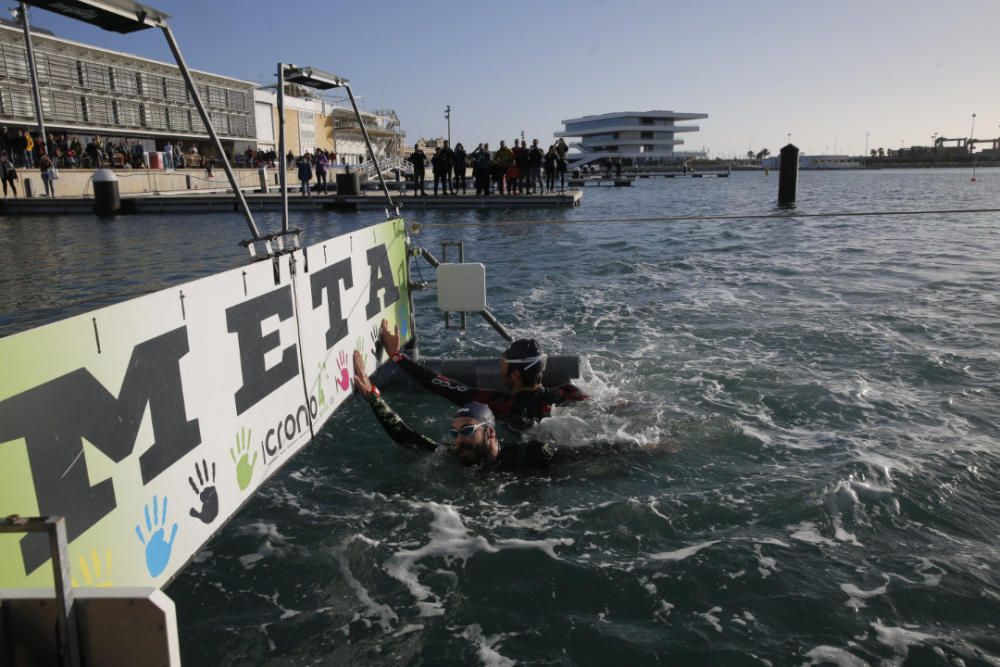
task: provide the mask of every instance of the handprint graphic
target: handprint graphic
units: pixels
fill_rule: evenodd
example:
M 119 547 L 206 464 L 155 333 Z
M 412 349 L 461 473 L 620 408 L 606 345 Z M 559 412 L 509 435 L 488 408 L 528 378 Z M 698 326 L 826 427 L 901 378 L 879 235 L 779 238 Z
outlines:
M 396 317 L 398 324 L 400 336 L 401 340 L 405 340 L 408 334 L 409 321 L 407 307 L 402 299 L 397 303 L 396 310 Z
M 111 549 L 106 550 L 103 565 L 96 549 L 90 549 L 90 561 L 83 555 L 78 556 L 79 571 L 82 576 L 82 585 L 74 575 L 70 581 L 73 587 L 111 587 L 112 583 L 110 579 L 112 562 Z
M 147 538 L 141 529 L 141 525 L 136 525 L 135 530 L 140 542 L 145 546 L 146 566 L 151 576 L 155 577 L 159 575 L 165 570 L 170 557 L 174 540 L 179 526 L 175 522 L 171 529 L 169 541 L 164 539 L 168 501 L 168 497 L 163 497 L 162 512 L 160 512 L 158 496 L 153 495 L 153 514 L 151 520 L 149 503 L 144 506 L 145 523 Z
M 337 365 L 339 376 L 336 380 L 336 385 L 342 390 L 347 392 L 350 388 L 350 375 L 347 367 L 348 357 L 347 352 L 343 350 L 339 352 L 337 359 Z
M 372 341 L 372 347 L 371 351 L 377 363 L 381 360 L 383 349 L 380 333 L 380 325 L 374 325 L 370 332 L 370 337 Z
M 320 405 L 326 405 L 325 394 L 323 387 L 323 379 L 326 374 L 326 362 L 319 364 L 317 376 L 318 396 L 318 401 Z
M 366 341 L 364 336 L 359 336 L 356 341 L 355 349 L 361 354 L 363 366 L 367 367 L 367 350 Z
M 254 451 L 252 460 L 249 459 L 249 452 L 251 444 L 251 432 L 245 429 L 241 429 L 241 433 L 236 435 L 236 447 L 230 449 L 231 458 L 236 466 L 237 478 L 238 486 L 241 491 L 245 490 L 249 485 L 252 479 L 254 466 L 258 457 L 258 452 Z
M 218 496 L 215 484 L 216 465 L 212 463 L 210 476 L 207 462 L 203 459 L 200 467 L 196 462 L 195 467 L 198 483 L 196 484 L 193 477 L 189 475 L 189 483 L 202 504 L 200 509 L 193 507 L 189 510 L 189 514 L 206 524 L 211 523 L 217 517 L 219 507 Z

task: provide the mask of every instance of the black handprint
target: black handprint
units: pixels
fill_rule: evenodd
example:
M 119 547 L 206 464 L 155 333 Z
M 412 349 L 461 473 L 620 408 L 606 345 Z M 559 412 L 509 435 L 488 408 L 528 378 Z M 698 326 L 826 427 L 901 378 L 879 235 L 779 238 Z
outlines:
M 372 353 L 376 361 L 379 362 L 382 360 L 383 346 L 380 333 L 380 326 L 376 325 L 371 330 L 370 334 L 373 344 Z
M 210 478 L 207 462 L 203 459 L 200 468 L 196 462 L 195 468 L 198 479 L 198 485 L 194 481 L 193 477 L 189 476 L 189 483 L 202 504 L 201 510 L 191 507 L 189 514 L 206 524 L 212 523 L 218 514 L 218 495 L 214 485 L 215 479 L 215 463 L 212 462 Z

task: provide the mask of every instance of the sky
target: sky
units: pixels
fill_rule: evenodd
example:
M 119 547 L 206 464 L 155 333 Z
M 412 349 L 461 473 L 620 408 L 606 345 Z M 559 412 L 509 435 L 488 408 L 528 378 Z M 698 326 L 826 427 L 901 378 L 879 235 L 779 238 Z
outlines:
M 789 140 L 806 153 L 862 153 L 867 149 L 930 144 L 933 136 L 969 137 L 975 112 L 975 137 L 1000 137 L 1000 41 L 992 34 L 1000 21 L 1000 1 L 850 0 L 703 0 L 698 2 L 666 0 L 398 1 L 295 0 L 145 0 L 148 4 L 171 15 L 170 25 L 191 68 L 272 84 L 277 61 L 309 65 L 347 77 L 365 109 L 392 108 L 398 113 L 408 141 L 448 135 L 444 107 L 451 105 L 451 137 L 467 145 L 521 137 L 551 143 L 563 120 L 596 113 L 661 109 L 709 114 L 677 150 L 707 150 L 712 157 L 744 156 L 748 150 L 775 152 Z M 119 36 L 33 8 L 32 23 L 70 39 L 172 63 L 163 35 L 152 31 Z

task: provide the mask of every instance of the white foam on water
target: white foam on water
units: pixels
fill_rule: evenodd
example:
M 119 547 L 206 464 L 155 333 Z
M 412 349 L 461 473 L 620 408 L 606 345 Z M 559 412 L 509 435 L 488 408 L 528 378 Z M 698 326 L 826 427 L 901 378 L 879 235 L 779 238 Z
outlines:
M 535 540 L 512 539 L 498 540 L 494 546 L 484 537 L 470 535 L 457 510 L 452 506 L 432 502 L 426 503 L 410 502 L 415 509 L 428 509 L 432 515 L 430 539 L 427 543 L 414 549 L 398 551 L 385 561 L 383 568 L 386 573 L 406 586 L 416 600 L 421 616 L 436 616 L 444 614 L 444 606 L 430 588 L 420 582 L 417 572 L 420 560 L 437 557 L 441 558 L 449 565 L 456 561 L 464 563 L 476 553 L 496 553 L 505 549 L 537 549 L 555 559 L 560 559 L 555 552 L 555 546 L 574 544 L 572 538 Z
M 809 661 L 803 665 L 814 665 L 833 664 L 839 667 L 869 667 L 869 663 L 846 650 L 841 648 L 826 645 L 822 645 L 813 648 L 805 654 Z
M 723 630 L 720 619 L 714 615 L 722 611 L 721 607 L 716 606 L 709 609 L 707 612 L 696 614 L 708 621 L 717 632 L 722 633 Z
M 660 607 L 656 610 L 655 610 L 653 615 L 656 620 L 666 623 L 668 618 L 675 607 L 675 605 L 664 600 L 660 600 Z
M 837 543 L 821 535 L 815 523 L 806 521 L 794 526 L 786 526 L 787 530 L 791 531 L 790 538 L 811 544 L 833 546 Z
M 387 605 L 378 603 L 373 600 L 365 587 L 353 574 L 342 547 L 337 553 L 337 559 L 345 581 L 355 594 L 366 610 L 365 617 L 376 618 L 384 632 L 390 632 L 394 624 L 398 621 L 398 617 L 394 610 Z M 371 541 L 363 535 L 358 534 L 351 537 L 345 544 L 355 540 L 367 543 Z
M 239 557 L 238 559 L 241 565 L 246 569 L 252 569 L 255 564 L 256 563 L 264 558 L 264 555 L 257 553 L 251 553 Z
M 908 655 L 910 646 L 920 645 L 928 641 L 936 639 L 935 636 L 902 627 L 891 627 L 883 625 L 877 621 L 873 621 L 870 626 L 876 631 L 877 640 L 884 645 L 890 647 L 899 658 L 897 664 L 902 664 Z
M 755 544 L 771 545 L 775 546 L 779 546 L 785 548 L 792 548 L 790 545 L 783 541 L 776 538 L 764 538 L 766 539 L 754 540 Z
M 713 540 L 673 551 L 653 554 L 648 557 L 654 560 L 669 561 L 681 561 L 695 554 L 701 550 L 709 547 L 720 542 L 722 540 Z
M 513 667 L 516 663 L 498 652 L 494 647 L 508 635 L 499 634 L 488 637 L 483 636 L 481 627 L 476 623 L 465 628 L 461 636 L 471 642 L 477 648 L 477 656 L 485 667 Z
M 764 556 L 762 552 L 763 546 L 755 543 L 754 548 L 758 561 L 758 571 L 762 578 L 766 578 L 772 574 L 777 570 L 776 566 L 777 562 L 774 558 Z
M 863 601 L 886 593 L 888 584 L 888 577 L 886 577 L 886 583 L 880 587 L 869 590 L 864 590 L 853 584 L 847 583 L 840 585 L 841 590 L 848 595 L 848 600 L 844 602 L 844 605 L 855 610 L 858 610 L 867 606 Z
M 407 624 L 402 628 L 392 635 L 395 639 L 396 638 L 419 631 L 423 630 L 425 626 L 422 624 Z

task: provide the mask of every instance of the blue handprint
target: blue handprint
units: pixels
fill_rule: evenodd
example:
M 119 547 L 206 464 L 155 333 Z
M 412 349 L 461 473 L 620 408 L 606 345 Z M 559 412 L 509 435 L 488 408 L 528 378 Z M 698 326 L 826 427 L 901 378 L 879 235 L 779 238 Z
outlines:
M 401 340 L 405 340 L 407 338 L 409 322 L 407 307 L 401 299 L 397 304 L 396 313 L 398 323 L 400 331 L 400 336 Z
M 136 525 L 136 533 L 139 539 L 145 547 L 146 562 L 147 568 L 151 576 L 156 577 L 164 571 L 168 563 L 178 527 L 177 523 L 173 523 L 169 541 L 165 541 L 164 536 L 168 499 L 164 496 L 162 513 L 159 512 L 158 496 L 153 496 L 153 516 L 151 521 L 148 503 L 144 507 L 146 531 L 149 535 L 148 541 L 144 536 L 140 525 Z

